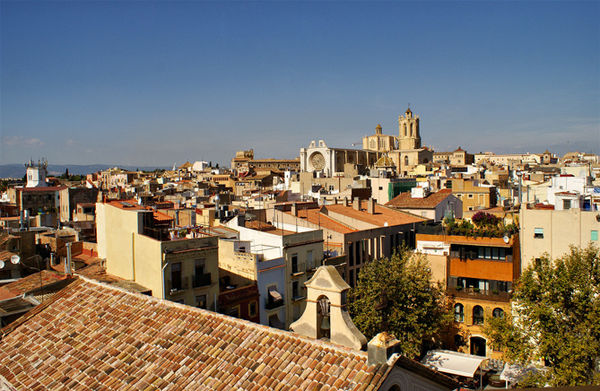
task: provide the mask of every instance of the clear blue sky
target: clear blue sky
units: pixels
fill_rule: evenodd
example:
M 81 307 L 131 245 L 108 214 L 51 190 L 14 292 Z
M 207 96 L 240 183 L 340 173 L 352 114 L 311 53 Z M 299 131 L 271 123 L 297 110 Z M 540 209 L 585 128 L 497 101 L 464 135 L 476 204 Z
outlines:
M 295 157 L 312 139 L 322 138 L 331 146 L 348 147 L 381 123 L 386 134 L 397 134 L 397 119 L 410 102 L 412 110 L 421 116 L 422 142 L 442 152 L 461 146 L 471 152 L 541 152 L 546 148 L 559 153 L 574 150 L 600 153 L 600 2 L 253 2 L 4 2 L 0 3 L 1 62 L 0 66 L 0 163 L 19 163 L 46 155 L 50 163 L 163 165 L 203 159 L 227 164 L 236 150 L 254 148 L 257 157 Z

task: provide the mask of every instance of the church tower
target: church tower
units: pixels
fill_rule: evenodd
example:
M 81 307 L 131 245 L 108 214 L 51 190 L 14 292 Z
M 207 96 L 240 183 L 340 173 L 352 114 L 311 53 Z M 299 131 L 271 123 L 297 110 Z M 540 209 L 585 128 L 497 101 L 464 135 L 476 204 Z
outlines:
M 406 115 L 399 115 L 399 150 L 412 150 L 421 148 L 421 142 L 419 124 L 419 116 L 413 116 L 412 112 L 409 107 L 404 114 Z

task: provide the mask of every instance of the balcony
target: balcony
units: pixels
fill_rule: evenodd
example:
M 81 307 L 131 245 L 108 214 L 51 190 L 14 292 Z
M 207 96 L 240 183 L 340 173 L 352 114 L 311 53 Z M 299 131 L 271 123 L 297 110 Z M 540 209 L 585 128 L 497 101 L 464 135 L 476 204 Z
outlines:
M 511 293 L 507 292 L 496 291 L 488 290 L 480 290 L 477 288 L 471 288 L 473 287 L 465 288 L 449 287 L 447 290 L 447 294 L 454 297 L 461 298 L 479 299 L 484 300 L 496 301 L 509 302 L 511 297 Z
M 211 275 L 210 273 L 207 273 L 203 274 L 195 275 L 193 279 L 193 287 L 196 288 L 203 287 L 211 285 Z
M 268 294 L 268 296 L 265 300 L 265 308 L 269 310 L 277 308 L 283 306 L 284 304 L 283 296 L 276 290 L 270 290 Z

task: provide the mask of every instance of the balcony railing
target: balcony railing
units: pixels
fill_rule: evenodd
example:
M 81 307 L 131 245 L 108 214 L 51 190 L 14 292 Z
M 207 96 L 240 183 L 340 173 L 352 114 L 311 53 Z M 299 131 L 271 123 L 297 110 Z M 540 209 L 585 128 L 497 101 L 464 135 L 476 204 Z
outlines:
M 480 290 L 476 288 L 471 287 L 467 288 L 449 287 L 447 290 L 448 295 L 465 298 L 476 298 L 487 300 L 499 301 L 503 301 L 507 302 L 510 301 L 511 293 L 492 290 Z
M 203 274 L 195 275 L 193 279 L 193 287 L 195 288 L 207 286 L 211 285 L 211 275 L 210 273 L 207 273 Z

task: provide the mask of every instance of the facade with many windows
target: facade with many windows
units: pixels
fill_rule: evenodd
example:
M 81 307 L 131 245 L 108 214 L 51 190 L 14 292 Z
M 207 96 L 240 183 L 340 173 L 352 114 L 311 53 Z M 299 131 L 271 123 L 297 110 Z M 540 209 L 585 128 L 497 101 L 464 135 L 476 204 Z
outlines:
M 492 350 L 484 331 L 485 324 L 493 317 L 501 317 L 510 312 L 510 302 L 513 285 L 521 274 L 519 236 L 515 235 L 505 238 L 470 237 L 453 235 L 438 235 L 416 234 L 417 248 L 424 253 L 432 264 L 432 270 L 444 270 L 446 277 L 446 291 L 453 304 L 454 312 L 454 331 L 447 337 L 447 343 L 459 351 L 494 358 L 500 357 L 502 353 Z

